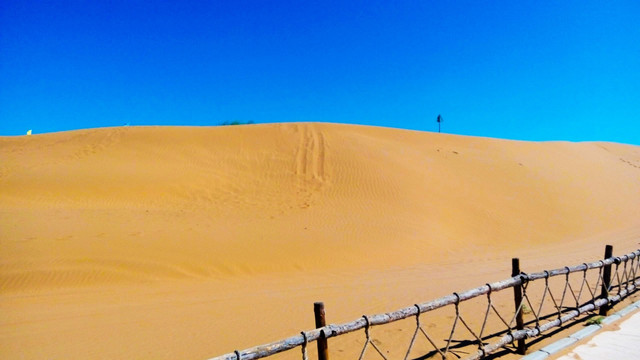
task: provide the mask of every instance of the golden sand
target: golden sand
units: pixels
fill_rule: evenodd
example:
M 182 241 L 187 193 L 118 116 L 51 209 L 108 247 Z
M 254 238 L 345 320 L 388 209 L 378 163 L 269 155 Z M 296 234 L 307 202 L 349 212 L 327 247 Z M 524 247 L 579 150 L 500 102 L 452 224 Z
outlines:
M 614 245 L 616 255 L 640 248 L 640 147 L 612 143 L 522 142 L 350 125 L 304 123 L 214 127 L 122 127 L 0 138 L 0 358 L 201 359 L 293 335 L 313 327 L 312 302 L 324 300 L 330 322 L 350 321 L 366 313 L 385 312 L 510 276 L 510 257 L 519 256 L 524 270 L 535 271 L 599 259 L 606 243 Z

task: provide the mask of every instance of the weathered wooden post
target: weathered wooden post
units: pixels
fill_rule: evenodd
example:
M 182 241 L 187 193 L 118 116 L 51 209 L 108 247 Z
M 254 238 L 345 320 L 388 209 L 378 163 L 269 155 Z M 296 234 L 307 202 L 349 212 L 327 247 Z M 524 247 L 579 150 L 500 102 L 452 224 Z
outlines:
M 603 276 L 602 283 L 601 297 L 606 298 L 609 296 L 609 289 L 611 282 L 611 264 L 604 266 L 602 276 Z M 613 249 L 612 245 L 606 245 L 604 259 L 612 258 L 613 254 Z M 600 307 L 599 311 L 599 315 L 606 316 L 610 308 L 609 303 Z
M 524 330 L 524 325 L 523 312 L 521 306 L 523 298 L 522 297 L 522 290 L 523 284 L 519 285 L 516 285 L 513 287 L 514 291 L 515 309 L 516 313 L 516 330 Z M 512 277 L 520 275 L 521 271 L 520 269 L 519 258 L 512 258 Z M 517 353 L 523 356 L 526 352 L 526 345 L 524 339 L 517 340 Z
M 320 328 L 326 326 L 326 322 L 324 306 L 324 302 L 315 302 L 314 304 L 315 324 L 316 328 Z M 322 332 L 323 336 L 318 339 L 317 338 L 318 360 L 329 360 L 328 350 L 328 346 L 327 339 Z

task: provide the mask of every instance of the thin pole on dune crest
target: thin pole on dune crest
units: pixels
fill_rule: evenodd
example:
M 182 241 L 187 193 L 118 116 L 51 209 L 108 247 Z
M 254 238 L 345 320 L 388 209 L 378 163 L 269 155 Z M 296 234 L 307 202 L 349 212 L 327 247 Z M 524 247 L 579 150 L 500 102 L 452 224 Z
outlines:
M 441 124 L 443 120 L 440 114 L 437 117 L 438 129 L 439 134 L 441 131 Z

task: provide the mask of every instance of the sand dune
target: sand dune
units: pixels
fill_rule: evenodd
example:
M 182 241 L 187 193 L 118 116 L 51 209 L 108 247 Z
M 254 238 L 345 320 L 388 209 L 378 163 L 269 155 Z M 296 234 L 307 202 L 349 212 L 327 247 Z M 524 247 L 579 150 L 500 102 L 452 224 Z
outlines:
M 600 257 L 606 242 L 614 245 L 617 254 L 637 249 L 640 236 L 640 147 L 612 143 L 522 142 L 350 125 L 301 123 L 216 127 L 120 127 L 17 137 L 0 137 L 0 358 L 203 358 L 281 338 L 312 327 L 311 302 L 324 299 L 332 322 L 351 320 L 363 313 L 386 311 L 508 276 L 509 259 L 517 255 L 532 270 L 578 263 Z

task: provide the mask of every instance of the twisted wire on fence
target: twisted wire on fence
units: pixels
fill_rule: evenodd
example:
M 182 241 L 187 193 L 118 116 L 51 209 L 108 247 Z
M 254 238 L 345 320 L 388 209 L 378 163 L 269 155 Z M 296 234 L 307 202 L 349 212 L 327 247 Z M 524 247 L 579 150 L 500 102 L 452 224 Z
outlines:
M 362 360 L 368 349 L 372 347 L 379 358 L 387 360 L 385 353 L 374 341 L 370 333 L 371 327 L 394 322 L 416 316 L 415 328 L 403 360 L 408 359 L 421 333 L 433 349 L 432 353 L 445 359 L 450 354 L 460 357 L 451 347 L 456 330 L 462 325 L 474 338 L 469 342 L 476 343 L 477 350 L 469 354 L 464 360 L 474 360 L 482 358 L 519 340 L 535 337 L 552 328 L 560 326 L 582 314 L 618 302 L 636 290 L 640 284 L 638 276 L 640 269 L 640 249 L 629 254 L 574 266 L 528 274 L 522 273 L 508 279 L 488 284 L 466 291 L 445 296 L 438 299 L 404 308 L 393 312 L 362 317 L 349 323 L 328 325 L 321 328 L 302 332 L 298 335 L 286 339 L 223 355 L 209 360 L 248 360 L 266 357 L 301 346 L 302 360 L 308 360 L 307 345 L 321 338 L 331 338 L 363 329 L 365 338 L 358 360 Z M 451 305 L 455 307 L 455 314 L 449 335 L 443 346 L 438 346 L 433 337 L 423 327 L 420 319 L 422 314 Z M 522 300 L 515 309 L 513 316 L 505 316 L 494 304 L 492 296 L 499 291 L 519 286 L 522 291 Z M 463 317 L 460 308 L 461 303 L 486 294 L 487 302 L 479 331 L 475 331 L 471 323 Z M 493 312 L 505 329 L 489 335 L 486 334 L 488 319 Z M 531 283 L 543 279 L 544 285 L 538 304 L 532 297 L 529 290 Z M 564 274 L 562 290 L 555 297 L 549 283 L 550 279 Z M 518 329 L 515 325 L 518 314 L 525 313 L 525 309 L 531 319 L 527 322 L 525 327 Z M 582 273 L 579 286 L 572 286 L 570 279 L 570 274 Z M 604 279 L 603 269 L 608 266 L 615 267 L 612 271 L 612 279 Z M 589 270 L 598 272 L 595 284 L 590 283 L 587 274 Z M 553 313 L 543 314 L 545 305 L 553 307 Z M 603 294 L 596 294 L 601 286 Z M 496 339 L 491 343 L 487 343 L 487 339 Z

